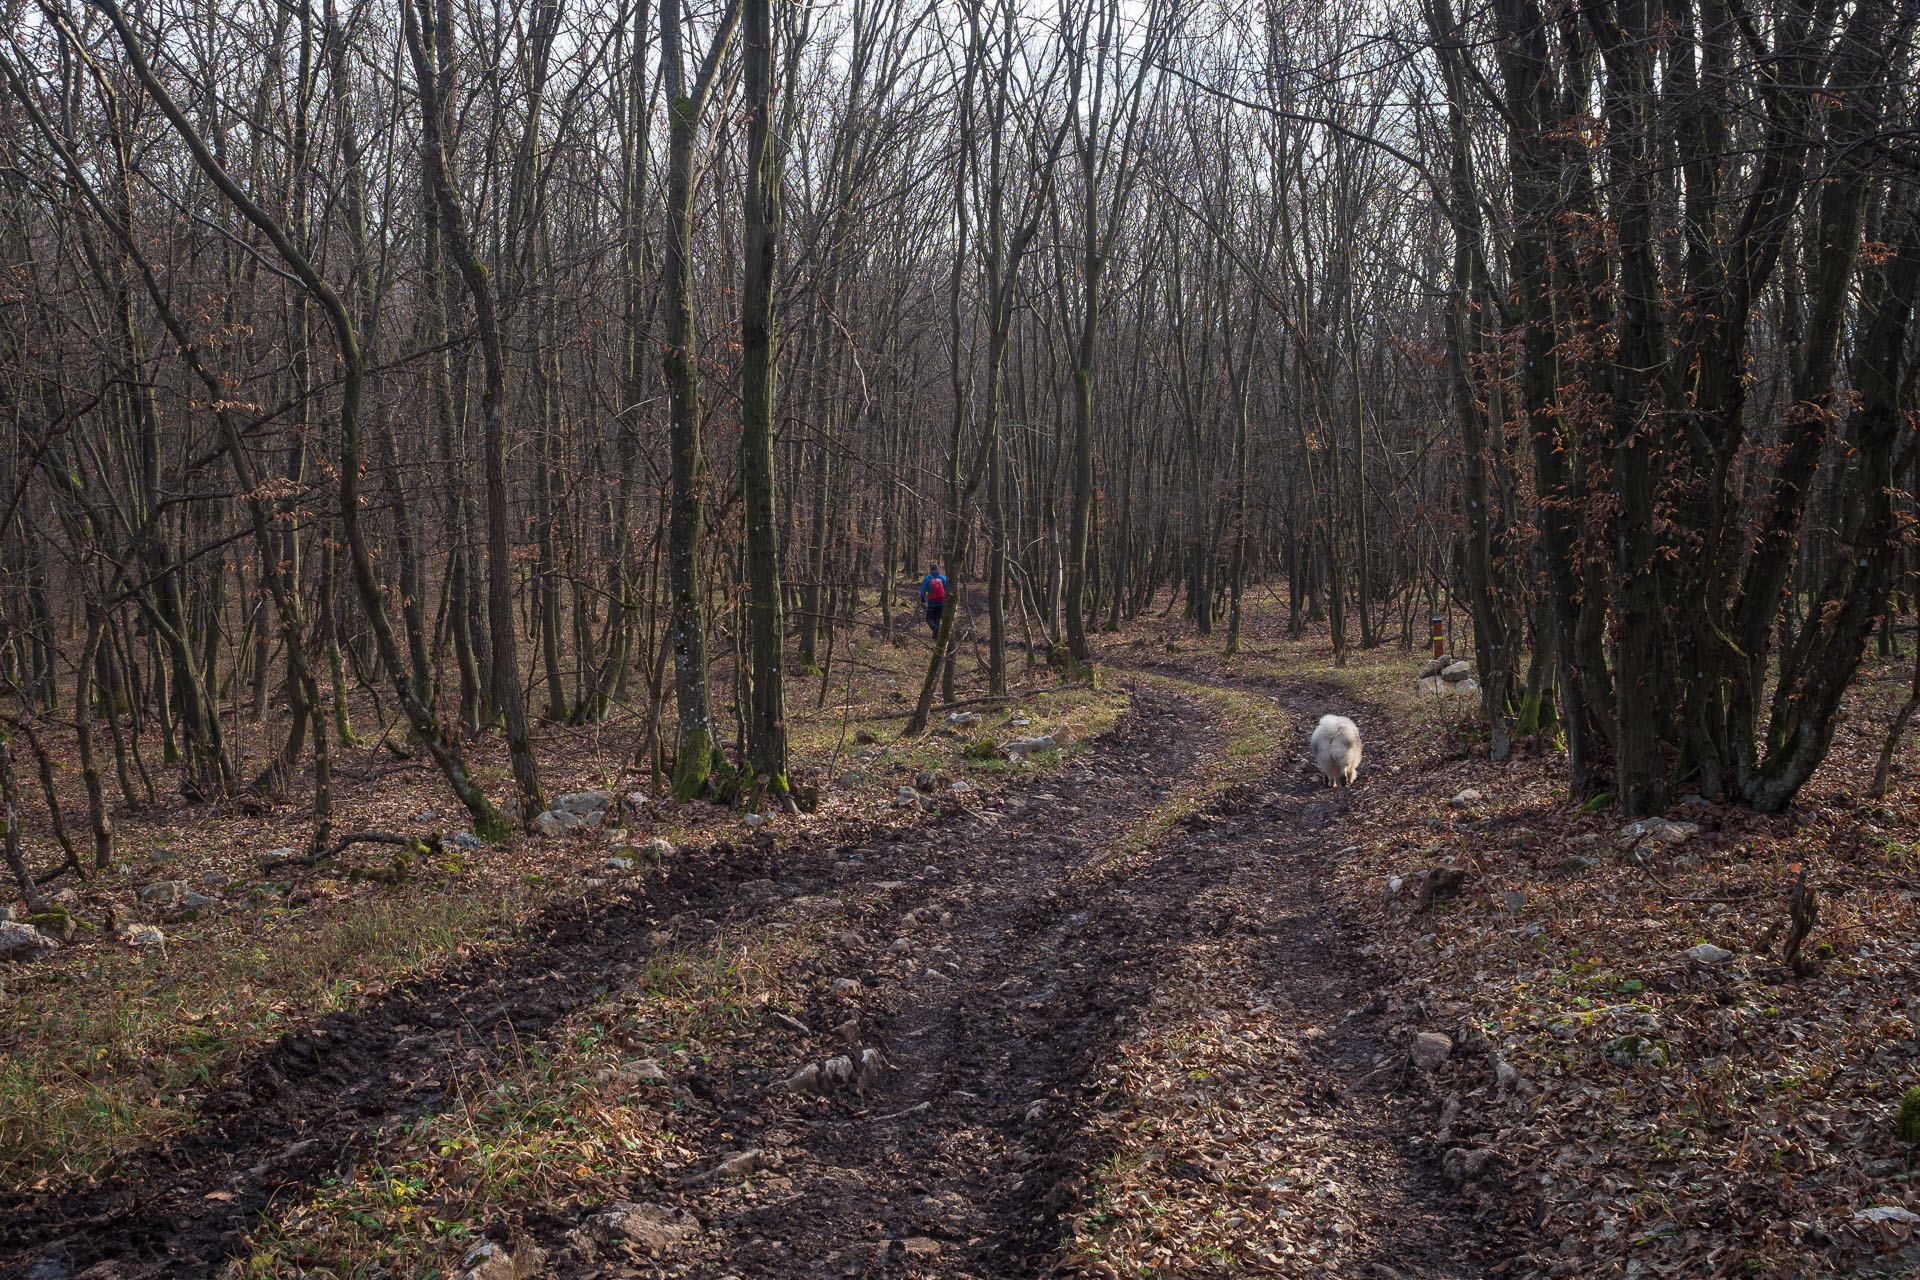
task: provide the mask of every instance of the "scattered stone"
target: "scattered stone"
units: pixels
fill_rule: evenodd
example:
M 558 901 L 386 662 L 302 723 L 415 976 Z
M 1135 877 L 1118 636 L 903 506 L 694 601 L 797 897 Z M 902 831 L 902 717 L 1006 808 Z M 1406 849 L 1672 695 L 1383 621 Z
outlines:
M 869 771 L 862 769 L 850 769 L 843 772 L 837 781 L 841 787 L 850 789 L 864 785 L 870 781 L 871 775 Z
M 1002 748 L 1002 752 L 1010 759 L 1019 759 L 1031 754 L 1052 749 L 1057 745 L 1053 737 L 1045 735 L 1030 738 L 1013 740 Z
M 841 977 L 835 977 L 829 984 L 829 989 L 836 994 L 856 994 L 863 990 L 862 984 L 857 978 Z
M 654 1058 L 628 1060 L 615 1071 L 609 1073 L 609 1078 L 616 1078 L 627 1084 L 667 1084 L 671 1082 L 669 1074 Z
M 756 828 L 766 825 L 770 820 L 766 815 L 759 813 L 748 813 L 743 817 L 742 824 L 749 828 Z
M 673 846 L 666 840 L 662 838 L 656 838 L 649 841 L 646 848 L 657 864 L 663 861 L 674 853 Z
M 262 860 L 268 862 L 275 862 L 291 860 L 296 857 L 293 847 L 279 847 L 268 851 L 262 855 Z M 174 855 L 170 854 L 163 850 L 155 850 L 152 860 L 155 864 L 171 861 Z
M 544 1253 L 536 1246 L 529 1243 L 521 1244 L 518 1257 L 499 1245 L 489 1241 L 480 1241 L 463 1256 L 460 1280 L 526 1280 L 538 1274 L 545 1261 Z
M 1442 1143 L 1450 1141 L 1452 1125 L 1458 1120 L 1463 1108 L 1459 1093 L 1449 1093 L 1441 1109 L 1437 1131 L 1437 1140 Z
M 1450 655 L 1443 654 L 1426 662 L 1423 666 L 1420 675 L 1422 679 L 1438 676 L 1443 670 L 1455 661 Z
M 747 1177 L 760 1167 L 763 1157 L 762 1151 L 756 1148 L 725 1155 L 713 1168 L 688 1180 L 694 1182 L 713 1180 L 728 1177 Z
M 1464 1184 L 1483 1176 L 1490 1170 L 1497 1157 L 1491 1148 L 1471 1149 L 1456 1146 L 1446 1153 L 1442 1161 L 1442 1172 L 1455 1184 Z
M 605 859 L 604 866 L 609 869 L 621 872 L 631 872 L 637 868 L 637 863 L 630 857 L 615 855 Z
M 477 849 L 483 847 L 483 843 L 475 834 L 468 832 L 459 832 L 452 837 L 452 843 L 462 848 Z
M 1868 1223 L 1920 1224 L 1920 1215 L 1901 1206 L 1888 1205 L 1873 1207 L 1857 1211 L 1851 1215 L 1852 1221 Z
M 939 1242 L 929 1237 L 916 1236 L 906 1238 L 902 1243 L 905 1254 L 911 1258 L 930 1259 L 939 1255 L 942 1247 Z
M 972 783 L 962 779 L 951 784 L 950 791 L 957 796 L 966 796 L 978 793 L 980 789 Z
M 1658 817 L 1650 817 L 1635 820 L 1624 825 L 1616 832 L 1615 845 L 1622 850 L 1640 849 L 1655 844 L 1678 846 L 1702 830 L 1698 824 L 1690 822 L 1678 822 Z
M 1454 795 L 1447 803 L 1449 808 L 1456 810 L 1465 810 L 1477 805 L 1482 799 L 1482 793 L 1473 788 L 1466 788 Z
M 139 900 L 147 904 L 177 910 L 191 910 L 216 905 L 215 899 L 193 891 L 187 882 L 175 880 L 158 882 L 148 885 L 139 891 Z
M 31 960 L 59 949 L 59 943 L 32 926 L 24 923 L 11 921 L 0 924 L 0 958 L 17 961 Z
M 1424 910 L 1433 903 L 1456 896 L 1465 882 L 1467 873 L 1464 868 L 1448 866 L 1437 866 L 1422 874 L 1418 882 L 1412 909 L 1417 913 Z
M 1704 942 L 1688 949 L 1686 953 L 1690 958 L 1702 963 L 1712 965 L 1722 964 L 1734 958 L 1734 953 L 1711 943 Z
M 964 727 L 976 725 L 980 722 L 981 718 L 977 712 L 959 711 L 950 714 L 947 718 L 948 724 L 957 727 Z
M 615 806 L 615 798 L 611 792 L 597 790 L 565 794 L 553 800 L 548 807 L 550 812 L 565 813 L 583 817 L 597 812 L 603 813 Z
M 897 789 L 894 804 L 896 808 L 913 808 L 918 807 L 919 799 L 918 793 L 912 786 L 901 786 Z
M 1608 1062 L 1617 1067 L 1632 1068 L 1647 1063 L 1665 1067 L 1670 1061 L 1670 1052 L 1665 1044 L 1638 1034 L 1628 1034 L 1609 1043 L 1605 1049 L 1605 1056 Z
M 1450 663 L 1442 668 L 1438 673 L 1441 679 L 1447 682 L 1456 684 L 1469 678 L 1472 673 L 1472 666 L 1467 662 L 1463 660 Z
M 1451 1039 L 1444 1034 L 1436 1032 L 1421 1032 L 1415 1038 L 1410 1050 L 1410 1059 L 1415 1067 L 1427 1071 L 1433 1071 L 1446 1062 L 1450 1056 L 1453 1048 Z
M 649 802 L 649 798 L 641 791 L 632 791 L 627 794 L 625 798 L 627 804 L 630 809 L 636 810 L 644 808 Z
M 585 819 L 572 813 L 558 810 L 548 810 L 535 817 L 533 825 L 534 831 L 537 835 L 550 837 L 559 835 L 571 830 L 586 827 Z
M 670 1253 L 702 1235 L 700 1222 L 688 1211 L 647 1202 L 616 1201 L 607 1205 L 569 1236 L 577 1243 L 605 1244 L 620 1240 L 656 1257 Z
M 75 931 L 74 919 L 70 912 L 63 908 L 57 907 L 47 911 L 27 915 L 22 922 L 31 925 L 44 936 L 62 944 L 70 942 Z

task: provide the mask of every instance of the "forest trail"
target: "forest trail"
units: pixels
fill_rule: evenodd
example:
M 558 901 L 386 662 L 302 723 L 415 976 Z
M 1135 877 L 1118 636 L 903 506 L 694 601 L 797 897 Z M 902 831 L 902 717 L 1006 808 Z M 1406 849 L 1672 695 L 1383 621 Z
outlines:
M 1361 1228 L 1316 1260 L 1313 1274 L 1362 1277 L 1481 1277 L 1488 1254 L 1466 1209 L 1438 1174 L 1409 1153 L 1391 1089 L 1400 1072 L 1375 1068 L 1383 1054 L 1365 964 L 1317 894 L 1313 872 L 1345 801 L 1294 768 L 1295 743 L 1285 742 L 1260 788 L 1241 788 L 1181 823 L 1180 839 L 1157 840 L 1125 857 L 1110 856 L 1165 790 L 1207 756 L 1213 726 L 1192 700 L 1142 684 L 1123 723 L 1057 780 L 1037 782 L 1025 808 L 991 827 L 972 823 L 931 833 L 921 849 L 944 874 L 902 907 L 933 906 L 951 923 L 899 925 L 916 955 L 939 959 L 947 972 L 904 990 L 893 986 L 861 1011 L 866 1043 L 882 1046 L 893 1070 L 857 1103 L 770 1117 L 792 1188 L 774 1203 L 743 1203 L 724 1191 L 681 1201 L 709 1224 L 710 1276 L 860 1275 L 1013 1277 L 1042 1274 L 1103 1153 L 1081 1122 L 1105 1101 L 1102 1075 L 1179 949 L 1233 942 L 1254 956 L 1258 997 L 1284 1021 L 1328 1029 L 1304 1060 L 1266 1063 L 1283 1090 L 1314 1101 L 1314 1118 L 1282 1143 L 1331 1157 Z M 1312 702 L 1296 688 L 1290 701 L 1303 716 Z
M 1003 792 L 997 806 L 794 857 L 716 845 L 630 898 L 557 920 L 519 950 L 324 1021 L 314 1033 L 282 1042 L 209 1105 L 202 1131 L 135 1160 L 126 1175 L 79 1197 L 0 1201 L 0 1272 L 23 1275 L 36 1259 L 55 1258 L 73 1276 L 104 1259 L 117 1279 L 212 1274 L 258 1209 L 297 1198 L 351 1160 L 379 1131 L 434 1105 L 455 1073 L 482 1069 L 643 964 L 659 916 L 739 932 L 768 909 L 742 886 L 771 874 L 788 894 L 818 895 L 857 885 L 878 891 L 866 912 L 851 912 L 833 972 L 867 977 L 856 992 L 820 991 L 793 1040 L 791 1070 L 851 1048 L 877 1048 L 888 1066 L 869 1087 L 800 1100 L 769 1087 L 784 1073 L 753 1071 L 696 1082 L 712 1113 L 694 1163 L 706 1168 L 750 1146 L 769 1176 L 633 1186 L 630 1198 L 690 1210 L 705 1226 L 679 1273 L 712 1276 L 864 1275 L 1014 1277 L 1043 1272 L 1105 1154 L 1084 1120 L 1105 1102 L 1105 1074 L 1176 957 L 1193 948 L 1237 953 L 1274 1018 L 1316 1030 L 1305 1053 L 1260 1064 L 1307 1111 L 1274 1141 L 1335 1169 L 1343 1227 L 1318 1241 L 1315 1275 L 1469 1278 L 1487 1274 L 1488 1249 L 1466 1205 L 1410 1146 L 1397 1086 L 1404 1049 L 1383 1042 L 1366 965 L 1314 886 L 1347 802 L 1296 768 L 1296 742 L 1276 742 L 1260 786 L 1235 789 L 1155 839 L 1141 831 L 1179 786 L 1219 757 L 1220 725 L 1198 702 L 1159 682 L 1137 685 L 1123 721 L 1063 768 Z M 526 1225 L 551 1256 L 543 1275 L 616 1277 L 656 1274 L 645 1261 L 567 1247 L 574 1220 L 556 1216 Z M 1268 688 L 1302 719 L 1320 708 L 1308 691 Z

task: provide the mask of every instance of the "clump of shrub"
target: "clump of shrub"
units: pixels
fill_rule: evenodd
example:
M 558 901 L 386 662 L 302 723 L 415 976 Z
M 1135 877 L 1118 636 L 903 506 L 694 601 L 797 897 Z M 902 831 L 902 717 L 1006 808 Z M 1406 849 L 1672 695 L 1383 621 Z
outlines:
M 1920 1144 L 1920 1085 L 1908 1090 L 1905 1094 L 1896 1119 L 1896 1133 L 1901 1140 L 1908 1143 Z

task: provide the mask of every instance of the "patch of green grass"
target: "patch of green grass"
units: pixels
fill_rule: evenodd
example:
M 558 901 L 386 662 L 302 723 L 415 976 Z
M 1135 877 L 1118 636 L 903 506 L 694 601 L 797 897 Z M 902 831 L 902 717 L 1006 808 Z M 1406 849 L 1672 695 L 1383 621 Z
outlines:
M 127 1150 L 170 1134 L 191 1120 L 196 1093 L 222 1076 L 242 1054 L 299 1024 L 343 1007 L 371 985 L 436 967 L 461 950 L 480 950 L 508 935 L 528 904 L 494 891 L 469 896 L 419 893 L 356 902 L 341 916 L 322 913 L 270 920 L 197 943 L 177 937 L 166 949 L 94 950 L 74 956 L 54 982 L 37 985 L 29 994 L 11 993 L 0 1007 L 0 1020 L 12 1033 L 0 1066 L 0 1181 L 97 1174 Z

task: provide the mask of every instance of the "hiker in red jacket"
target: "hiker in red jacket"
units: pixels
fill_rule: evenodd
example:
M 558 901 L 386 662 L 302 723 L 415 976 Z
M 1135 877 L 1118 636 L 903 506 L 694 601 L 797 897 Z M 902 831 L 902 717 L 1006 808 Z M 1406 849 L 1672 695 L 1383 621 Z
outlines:
M 926 619 L 931 633 L 937 636 L 940 626 L 947 596 L 947 581 L 941 574 L 936 563 L 931 565 L 928 573 L 920 585 L 920 599 L 924 606 Z

